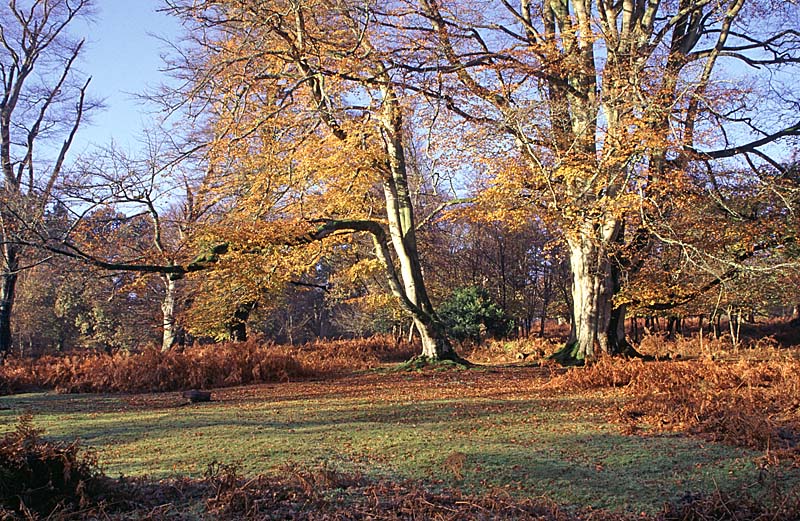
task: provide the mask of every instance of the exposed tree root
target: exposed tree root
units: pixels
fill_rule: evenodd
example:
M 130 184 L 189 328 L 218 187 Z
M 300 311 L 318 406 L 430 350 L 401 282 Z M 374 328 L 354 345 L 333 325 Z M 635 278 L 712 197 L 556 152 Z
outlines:
M 437 370 L 465 370 L 475 365 L 453 352 L 442 358 L 434 358 L 424 355 L 418 355 L 398 365 L 396 371 L 408 371 L 428 369 Z
M 549 359 L 555 361 L 561 365 L 567 367 L 583 366 L 591 362 L 582 357 L 579 351 L 579 346 L 577 341 L 570 341 L 563 348 L 550 355 Z M 652 361 L 653 357 L 644 355 L 636 350 L 627 340 L 623 339 L 617 345 L 612 356 L 627 358 L 639 358 Z
M 561 365 L 567 367 L 581 366 L 585 365 L 585 359 L 579 356 L 579 345 L 577 341 L 573 341 L 567 343 L 563 348 L 555 352 L 549 356 L 549 359 L 555 361 Z

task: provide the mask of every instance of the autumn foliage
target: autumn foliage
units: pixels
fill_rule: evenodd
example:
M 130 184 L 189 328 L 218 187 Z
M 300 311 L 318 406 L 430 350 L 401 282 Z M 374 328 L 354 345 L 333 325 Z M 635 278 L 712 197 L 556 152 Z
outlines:
M 642 433 L 647 430 L 686 432 L 719 442 L 772 452 L 772 456 L 799 458 L 800 416 L 797 411 L 800 404 L 800 361 L 784 360 L 720 362 L 708 358 L 692 361 L 646 362 L 639 360 L 615 360 L 605 358 L 588 368 L 571 370 L 549 383 L 553 387 L 573 391 L 585 391 L 617 388 L 627 398 L 616 420 L 624 425 L 626 431 Z
M 30 416 L 23 416 L 13 431 L 0 438 L 0 519 L 14 519 L 23 514 L 25 519 L 38 519 L 40 515 L 46 518 L 55 508 L 76 507 L 90 500 L 90 495 L 97 492 L 98 479 L 102 476 L 94 453 L 84 450 L 77 442 L 65 443 L 53 443 L 42 438 L 42 432 L 34 427 Z
M 37 360 L 9 359 L 0 369 L 0 395 L 27 389 L 54 389 L 60 392 L 142 392 L 173 391 L 192 388 L 211 388 L 269 382 L 278 382 L 333 374 L 372 367 L 384 361 L 403 359 L 412 353 L 406 346 L 399 346 L 387 336 L 369 339 L 314 342 L 295 347 L 261 342 L 255 339 L 244 342 L 193 346 L 181 351 L 162 352 L 156 349 L 147 349 L 139 353 L 91 354 L 73 354 L 62 356 L 47 356 Z
M 567 508 L 545 497 L 515 498 L 500 488 L 482 496 L 451 489 L 433 492 L 414 482 L 397 483 L 386 479 L 374 481 L 359 475 L 345 474 L 325 466 L 309 469 L 289 466 L 283 469 L 280 477 L 268 476 L 247 479 L 237 474 L 235 467 L 217 466 L 210 468 L 204 479 L 198 482 L 184 481 L 177 483 L 182 496 L 186 489 L 199 486 L 204 489 L 206 506 L 216 519 L 234 519 L 291 518 L 295 516 L 310 520 L 384 519 L 388 521 L 430 519 L 447 521 L 466 520 L 607 521 L 644 520 L 663 521 L 771 519 L 777 521 L 791 521 L 800 505 L 800 498 L 795 494 L 787 494 L 773 500 L 755 499 L 747 493 L 716 493 L 705 495 L 691 495 L 664 506 L 663 511 L 651 516 L 626 514 L 583 507 Z

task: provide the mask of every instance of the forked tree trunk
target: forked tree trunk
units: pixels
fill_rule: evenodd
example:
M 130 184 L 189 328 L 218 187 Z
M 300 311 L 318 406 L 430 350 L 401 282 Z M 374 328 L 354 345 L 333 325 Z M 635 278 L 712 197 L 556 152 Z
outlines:
M 379 60 L 365 63 L 373 69 L 374 78 L 380 82 L 381 106 L 378 119 L 380 136 L 382 140 L 384 157 L 379 162 L 383 176 L 382 185 L 384 195 L 388 236 L 382 224 L 361 220 L 359 225 L 349 224 L 350 231 L 367 231 L 371 233 L 375 247 L 375 254 L 386 270 L 391 291 L 412 319 L 422 337 L 423 349 L 421 355 L 432 360 L 457 358 L 440 324 L 426 290 L 417 245 L 414 205 L 409 187 L 405 147 L 407 132 L 403 123 L 404 110 L 395 92 L 394 81 L 387 66 Z M 311 94 L 318 106 L 323 121 L 337 138 L 344 140 L 348 136 L 335 119 L 330 103 L 324 92 L 324 85 L 316 80 L 306 60 L 298 60 L 297 65 L 310 79 Z M 336 222 L 331 220 L 315 237 L 322 238 L 338 228 Z M 360 44 L 368 51 L 373 51 L 369 38 L 364 38 Z M 368 91 L 375 87 L 371 80 L 363 85 Z M 299 9 L 296 16 L 302 21 L 303 13 Z M 349 229 L 346 224 L 340 229 Z
M 602 353 L 611 354 L 631 354 L 635 353 L 625 337 L 625 306 L 613 307 L 613 297 L 620 288 L 620 272 L 598 240 L 587 234 L 567 238 L 572 272 L 572 319 L 571 336 L 565 348 L 553 355 L 554 359 L 566 364 L 581 363 L 595 359 Z M 607 244 L 615 239 L 618 232 L 618 224 L 610 221 L 602 232 L 602 242 Z
M 460 360 L 448 339 L 444 327 L 440 322 L 434 310 L 426 293 L 418 258 L 404 259 L 403 257 L 409 255 L 407 249 L 399 248 L 394 251 L 400 260 L 401 267 L 404 264 L 412 266 L 409 277 L 402 277 L 403 291 L 414 299 L 408 298 L 409 305 L 407 310 L 412 317 L 412 323 L 411 332 L 415 329 L 419 332 L 422 345 L 421 355 L 431 360 Z
M 407 303 L 406 307 L 414 322 L 422 340 L 422 356 L 432 360 L 459 360 L 433 307 L 426 290 L 417 244 L 414 208 L 408 183 L 408 175 L 404 144 L 404 131 L 402 121 L 402 110 L 385 69 L 381 65 L 379 74 L 387 81 L 382 89 L 383 105 L 380 118 L 388 169 L 383 185 L 390 241 L 400 268 L 399 278 L 396 274 L 389 276 L 395 279 L 394 293 Z M 391 262 L 388 255 L 382 254 L 385 265 Z
M 367 231 L 372 235 L 376 256 L 385 269 L 391 291 L 411 318 L 422 338 L 423 349 L 421 355 L 431 360 L 448 359 L 458 359 L 442 327 L 426 291 L 417 243 L 414 206 L 409 187 L 405 148 L 406 130 L 403 124 L 403 110 L 393 86 L 393 81 L 388 70 L 381 61 L 377 61 L 372 64 L 376 78 L 381 82 L 382 105 L 378 119 L 383 146 L 384 157 L 381 166 L 383 176 L 382 185 L 385 203 L 387 231 L 382 224 L 367 220 L 347 223 L 340 221 L 331 220 L 315 234 L 315 239 L 324 238 L 337 229 L 347 229 L 351 231 Z M 345 139 L 346 134 L 335 120 L 332 113 L 322 110 L 322 118 L 338 139 Z M 317 103 L 326 107 L 328 102 L 323 95 L 322 86 L 312 79 L 310 83 L 313 96 Z M 297 65 L 308 73 L 308 64 L 302 61 Z M 372 49 L 369 40 L 365 39 L 362 43 L 366 49 Z M 364 84 L 370 90 L 374 85 Z

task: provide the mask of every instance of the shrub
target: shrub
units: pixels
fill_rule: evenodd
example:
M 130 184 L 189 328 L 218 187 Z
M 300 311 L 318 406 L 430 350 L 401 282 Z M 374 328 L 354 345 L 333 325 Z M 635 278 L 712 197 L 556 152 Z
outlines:
M 30 513 L 48 517 L 54 510 L 78 506 L 86 502 L 89 493 L 97 486 L 102 475 L 98 467 L 94 454 L 82 450 L 78 443 L 52 443 L 41 438 L 42 432 L 33 426 L 31 416 L 21 416 L 15 430 L 0 438 L 0 519 L 10 511 L 30 517 Z
M 665 511 L 658 517 L 658 521 L 691 521 L 718 520 L 722 521 L 755 520 L 786 521 L 796 520 L 800 507 L 800 498 L 797 494 L 797 489 L 787 491 L 775 490 L 775 497 L 754 497 L 747 489 L 741 490 L 722 492 L 718 490 L 710 494 L 696 494 L 687 493 L 680 501 L 665 505 Z
M 800 460 L 800 417 L 797 413 L 797 397 L 800 392 L 800 360 L 787 360 L 720 362 L 709 359 L 677 362 L 672 361 L 644 362 L 640 360 L 621 360 L 606 357 L 587 367 L 572 369 L 552 381 L 549 386 L 569 390 L 584 390 L 618 388 L 629 398 L 622 409 L 621 420 L 635 430 L 639 421 L 659 430 L 688 432 L 714 441 L 766 451 L 780 451 L 783 457 Z
M 512 323 L 501 308 L 493 302 L 485 289 L 473 286 L 457 289 L 452 294 L 440 307 L 438 312 L 445 324 L 451 337 L 458 340 L 471 340 L 475 342 L 480 341 L 482 330 L 495 338 L 503 337 L 511 331 Z

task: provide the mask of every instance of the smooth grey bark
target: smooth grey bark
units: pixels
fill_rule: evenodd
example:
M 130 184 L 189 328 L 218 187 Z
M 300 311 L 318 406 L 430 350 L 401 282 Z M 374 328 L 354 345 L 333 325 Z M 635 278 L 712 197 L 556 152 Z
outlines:
M 600 351 L 614 352 L 627 349 L 623 330 L 625 307 L 613 308 L 614 287 L 619 284 L 615 269 L 605 250 L 618 250 L 615 236 L 599 229 L 615 227 L 613 222 L 631 211 L 624 199 L 630 196 L 657 201 L 661 194 L 648 192 L 672 172 L 700 158 L 709 160 L 759 152 L 756 148 L 800 132 L 798 123 L 778 131 L 763 131 L 765 137 L 747 144 L 701 153 L 696 147 L 695 125 L 704 118 L 706 92 L 714 83 L 714 70 L 720 57 L 740 59 L 746 63 L 780 66 L 794 61 L 792 45 L 782 41 L 785 31 L 761 40 L 752 34 L 752 47 L 725 43 L 747 0 L 711 3 L 705 0 L 649 1 L 572 0 L 501 2 L 515 23 L 503 22 L 490 11 L 460 15 L 454 0 L 420 0 L 438 44 L 433 60 L 444 73 L 456 77 L 464 90 L 487 104 L 495 113 L 474 111 L 469 103 L 460 104 L 440 95 L 450 109 L 466 120 L 490 125 L 512 137 L 533 171 L 545 180 L 537 185 L 567 237 L 573 266 L 572 297 L 573 332 L 572 345 L 577 356 L 590 358 Z M 533 89 L 539 95 L 527 100 L 524 88 L 506 88 L 505 68 L 494 75 L 492 65 L 505 59 L 507 50 L 526 45 L 536 59 L 531 68 L 539 73 Z M 643 193 L 636 195 L 629 180 L 646 172 Z M 665 139 L 633 150 L 627 147 L 642 140 L 641 135 Z M 492 50 L 492 28 L 497 29 L 498 42 L 511 35 L 508 45 Z M 476 18 L 484 30 L 471 36 L 467 29 Z M 516 107 L 537 106 L 541 99 L 543 111 L 521 110 Z M 773 57 L 749 55 L 767 48 Z M 663 58 L 654 59 L 657 47 L 665 50 Z M 601 50 L 603 60 L 596 59 L 595 50 Z M 634 121 L 642 135 L 631 131 Z M 539 204 L 542 198 L 525 196 Z M 520 67 L 519 76 L 531 73 Z M 512 69 L 517 58 L 507 61 Z M 683 68 L 693 66 L 688 75 Z
M 163 332 L 162 333 L 162 341 L 161 352 L 169 352 L 175 345 L 177 337 L 175 312 L 176 298 L 176 281 L 174 277 L 166 274 L 162 279 L 165 287 L 165 293 L 161 304 Z
M 616 290 L 612 261 L 603 245 L 613 242 L 620 230 L 619 221 L 610 218 L 603 226 L 587 224 L 579 228 L 579 232 L 567 237 L 567 242 L 572 272 L 572 287 L 573 317 L 571 337 L 568 343 L 573 357 L 579 360 L 591 360 L 597 357 L 600 352 L 614 353 L 616 338 L 609 338 L 609 333 L 617 334 L 617 324 L 612 329 L 613 297 Z M 618 315 L 615 320 L 619 322 Z
M 451 359 L 455 354 L 441 327 L 431 323 L 426 324 L 415 318 L 415 325 L 420 334 L 422 346 L 422 356 L 432 360 Z
M 381 64 L 378 68 L 385 83 L 382 87 L 383 103 L 380 120 L 384 137 L 384 146 L 389 170 L 384 181 L 384 193 L 391 241 L 394 252 L 400 266 L 400 276 L 404 298 L 412 304 L 407 309 L 411 315 L 422 340 L 422 356 L 433 360 L 457 358 L 453 348 L 427 294 L 417 246 L 416 227 L 414 208 L 409 189 L 407 165 L 404 148 L 404 141 L 401 108 L 387 73 Z
M 373 70 L 374 76 L 363 82 L 362 87 L 380 94 L 380 109 L 377 117 L 383 144 L 383 165 L 377 165 L 383 176 L 382 184 L 388 228 L 388 238 L 383 225 L 376 222 L 361 222 L 360 226 L 365 227 L 372 234 L 375 247 L 375 255 L 385 268 L 391 292 L 399 301 L 402 307 L 410 316 L 422 339 L 422 356 L 433 360 L 458 358 L 434 309 L 426 290 L 418 249 L 416 230 L 417 226 L 409 183 L 409 176 L 405 149 L 406 131 L 403 124 L 403 112 L 395 85 L 386 66 L 379 58 L 366 64 Z M 325 108 L 319 112 L 322 118 L 337 138 L 344 140 L 347 136 L 331 111 L 323 87 L 315 78 L 307 62 L 301 59 L 297 64 L 310 78 L 312 95 L 320 106 Z M 369 38 L 360 35 L 362 47 L 377 57 L 380 53 L 373 48 Z M 298 25 L 299 40 L 304 37 L 303 30 L 302 13 L 299 9 L 296 15 L 300 21 Z M 358 21 L 352 20 L 355 28 L 360 27 Z

